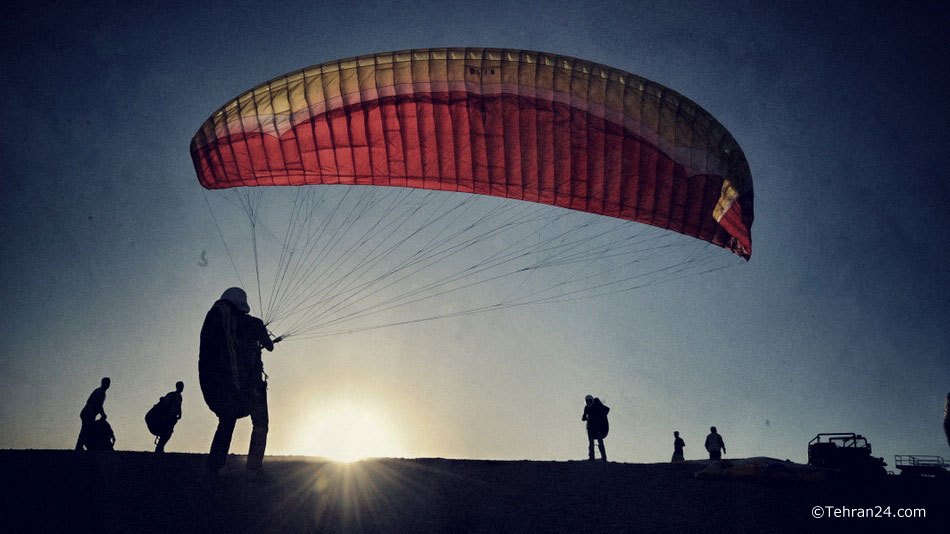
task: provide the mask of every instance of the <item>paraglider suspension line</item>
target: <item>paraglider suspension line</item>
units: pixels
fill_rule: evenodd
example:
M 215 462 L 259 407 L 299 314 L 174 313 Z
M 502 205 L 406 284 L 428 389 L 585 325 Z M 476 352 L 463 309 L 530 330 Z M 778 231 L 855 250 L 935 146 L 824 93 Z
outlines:
M 230 250 L 215 216 L 209 200 L 208 199 L 207 192 L 203 190 L 203 197 L 205 201 L 212 219 L 214 223 L 219 236 L 223 243 L 227 254 L 240 284 L 244 287 L 244 284 Z
M 259 304 L 259 308 L 263 317 L 264 314 L 262 301 L 263 302 L 261 291 L 260 273 L 257 241 L 256 222 L 252 221 L 251 225 L 252 235 L 252 240 L 257 288 Z

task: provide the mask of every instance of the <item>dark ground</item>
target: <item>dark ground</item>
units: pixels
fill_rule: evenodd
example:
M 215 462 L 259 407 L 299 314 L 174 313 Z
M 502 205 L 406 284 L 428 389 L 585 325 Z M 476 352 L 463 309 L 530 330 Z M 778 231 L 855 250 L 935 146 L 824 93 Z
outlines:
M 674 532 L 678 533 L 789 532 L 950 532 L 950 482 L 893 476 L 874 481 L 836 481 L 696 479 L 693 475 L 707 463 L 656 464 L 418 459 L 379 459 L 344 465 L 301 457 L 268 457 L 264 462 L 272 478 L 252 483 L 244 479 L 243 457 L 230 457 L 231 474 L 212 479 L 203 474 L 203 455 L 174 453 L 158 456 L 143 452 L 95 452 L 8 450 L 0 451 L 3 532 L 374 532 L 397 533 L 452 532 Z M 881 507 L 926 509 L 927 518 L 811 518 L 813 506 Z

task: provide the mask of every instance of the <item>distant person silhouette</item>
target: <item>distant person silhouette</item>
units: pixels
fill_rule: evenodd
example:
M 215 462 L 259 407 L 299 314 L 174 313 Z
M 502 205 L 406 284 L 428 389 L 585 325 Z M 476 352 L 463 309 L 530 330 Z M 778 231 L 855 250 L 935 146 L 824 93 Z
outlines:
M 184 385 L 183 381 L 177 381 L 175 390 L 166 394 L 153 409 L 155 411 L 156 425 L 158 429 L 155 453 L 164 453 L 164 448 L 172 436 L 174 428 L 181 416 L 182 396 Z
M 100 387 L 94 389 L 88 398 L 85 405 L 80 412 L 80 418 L 82 423 L 80 432 L 76 442 L 75 450 L 94 450 L 89 446 L 95 437 L 97 416 L 101 416 L 101 420 L 105 420 L 107 416 L 104 410 L 104 403 L 106 396 L 106 390 L 111 386 L 111 381 L 109 377 L 102 378 Z
M 609 425 L 607 415 L 610 408 L 604 405 L 599 398 L 595 398 L 588 394 L 585 398 L 585 406 L 581 420 L 587 422 L 587 431 L 589 443 L 589 461 L 595 461 L 594 446 L 594 441 L 597 441 L 602 461 L 607 462 L 604 441 L 609 431 Z
M 710 428 L 710 434 L 707 435 L 705 442 L 705 447 L 708 452 L 710 460 L 721 460 L 721 454 L 726 452 L 726 448 L 722 437 L 718 434 L 715 425 Z
M 226 290 L 207 313 L 200 334 L 199 365 L 199 382 L 206 403 L 219 419 L 208 456 L 207 467 L 212 474 L 219 474 L 225 465 L 236 420 L 251 415 L 252 430 L 246 466 L 252 478 L 260 476 L 268 429 L 267 386 L 263 378 L 263 365 L 261 359 L 261 348 L 273 351 L 274 345 L 263 322 L 250 314 L 246 293 L 240 288 L 233 287 Z
M 685 461 L 683 451 L 685 444 L 684 440 L 680 437 L 678 431 L 674 431 L 674 452 L 671 459 L 671 463 L 681 462 Z
M 944 410 L 944 415 L 943 426 L 946 438 L 948 442 L 948 446 L 950 446 L 950 393 L 948 393 L 945 403 Z

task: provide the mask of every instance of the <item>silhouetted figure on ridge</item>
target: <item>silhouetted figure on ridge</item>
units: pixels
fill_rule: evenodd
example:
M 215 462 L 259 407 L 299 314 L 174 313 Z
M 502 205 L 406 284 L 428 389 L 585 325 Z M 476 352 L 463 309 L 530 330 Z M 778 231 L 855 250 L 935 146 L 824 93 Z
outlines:
M 707 435 L 705 442 L 705 447 L 708 452 L 710 460 L 721 460 L 721 454 L 726 452 L 726 448 L 722 437 L 718 434 L 715 425 L 710 428 L 710 434 Z
M 153 406 L 146 415 L 146 422 L 150 430 L 156 437 L 155 453 L 163 453 L 165 446 L 171 438 L 175 426 L 181 417 L 182 395 L 184 385 L 182 381 L 177 381 L 175 391 L 170 392 L 161 398 L 158 403 Z
M 594 446 L 594 441 L 598 441 L 598 446 L 601 456 L 603 462 L 607 462 L 604 442 L 609 430 L 609 425 L 607 415 L 610 409 L 601 402 L 599 398 L 595 398 L 588 394 L 585 398 L 585 406 L 581 421 L 587 421 L 587 431 L 589 443 L 589 461 L 595 461 Z
M 209 453 L 207 467 L 214 474 L 219 474 L 225 465 L 236 420 L 251 415 L 252 430 L 246 466 L 252 479 L 260 475 L 268 429 L 267 386 L 263 376 L 261 348 L 273 351 L 274 345 L 263 322 L 250 314 L 246 293 L 240 288 L 233 287 L 226 290 L 207 313 L 200 333 L 199 382 L 206 403 L 219 419 Z
M 946 437 L 948 442 L 948 446 L 950 446 L 950 393 L 948 393 L 944 408 L 944 415 L 943 426 Z
M 111 386 L 111 381 L 109 377 L 102 378 L 100 387 L 95 388 L 88 398 L 85 405 L 80 413 L 80 417 L 82 424 L 75 448 L 75 450 L 93 450 L 90 444 L 95 444 L 98 430 L 104 429 L 104 425 L 96 424 L 97 420 L 97 416 L 102 416 L 100 420 L 104 421 L 107 417 L 104 411 L 104 403 L 106 396 L 106 390 Z M 111 427 L 109 427 L 109 432 L 111 435 Z
M 674 431 L 674 452 L 671 459 L 671 463 L 681 462 L 685 461 L 683 451 L 685 444 L 684 440 L 680 437 L 678 431 Z

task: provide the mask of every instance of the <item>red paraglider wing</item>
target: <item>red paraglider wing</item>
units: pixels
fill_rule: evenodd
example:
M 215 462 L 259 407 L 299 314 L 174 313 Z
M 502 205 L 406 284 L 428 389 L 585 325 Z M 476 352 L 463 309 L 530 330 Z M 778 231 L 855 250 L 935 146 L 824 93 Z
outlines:
M 613 68 L 563 56 L 519 50 L 467 49 L 426 49 L 378 54 L 322 64 L 276 78 L 229 101 L 203 124 L 192 141 L 191 152 L 200 183 L 208 189 L 264 185 L 361 184 L 459 191 L 527 200 L 636 221 L 690 235 L 729 249 L 747 259 L 751 256 L 752 179 L 744 154 L 726 129 L 698 105 L 664 86 Z

